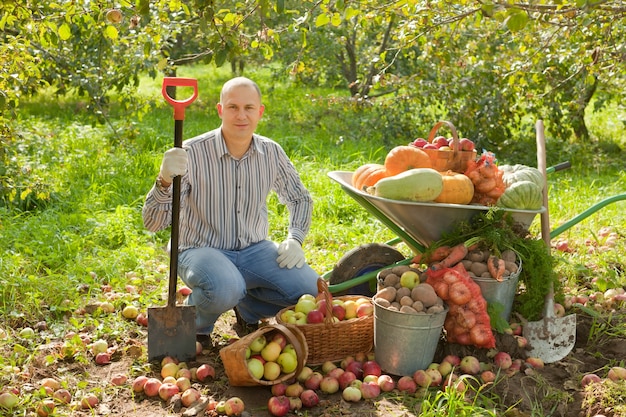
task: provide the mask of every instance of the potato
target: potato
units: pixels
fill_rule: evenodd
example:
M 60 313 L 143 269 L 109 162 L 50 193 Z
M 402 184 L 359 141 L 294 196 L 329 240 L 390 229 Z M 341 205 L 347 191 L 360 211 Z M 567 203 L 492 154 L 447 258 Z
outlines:
M 400 276 L 405 272 L 411 269 L 408 265 L 398 265 L 391 268 L 392 272 L 398 276 Z
M 501 258 L 506 262 L 510 262 L 515 263 L 517 260 L 517 256 L 515 252 L 512 250 L 508 249 L 504 251 L 503 251 L 501 255 Z
M 377 292 L 374 297 L 376 300 L 383 299 L 387 301 L 388 303 L 392 303 L 396 299 L 396 295 L 397 291 L 394 287 L 387 287 Z
M 400 311 L 398 310 L 402 307 L 401 306 L 400 304 L 401 303 L 393 301 L 395 302 L 392 302 L 390 308 L 394 309 Z
M 490 272 L 487 271 L 485 272 L 478 277 L 487 278 L 493 278 Z
M 425 283 L 415 286 L 411 292 L 411 298 L 415 301 L 421 301 L 426 308 L 436 304 L 438 296 L 431 285 Z
M 472 261 L 473 262 L 482 262 L 484 259 L 484 255 L 483 251 L 477 250 L 473 250 L 469 252 L 468 251 L 467 259 Z
M 389 308 L 391 305 L 391 303 L 387 300 L 383 298 L 376 298 L 375 300 L 378 305 L 382 307 Z
M 418 312 L 422 311 L 424 310 L 424 306 L 422 302 L 420 301 L 416 301 L 410 306 Z
M 426 310 L 427 315 L 428 314 L 434 314 L 442 312 L 444 310 L 443 306 L 439 305 L 434 305 L 430 307 Z
M 487 264 L 481 261 L 479 262 L 472 262 L 472 264 L 470 268 L 470 271 L 476 276 L 480 277 L 483 273 L 488 272 L 488 268 Z
M 473 262 L 471 260 L 467 259 L 463 259 L 461 262 L 466 270 L 469 271 Z
M 378 273 L 377 278 L 382 281 L 383 280 L 387 277 L 386 276 L 392 273 L 393 273 L 391 268 L 387 268 L 382 270 Z
M 411 296 L 411 290 L 405 287 L 403 287 L 401 288 L 396 290 L 396 296 L 395 300 L 399 303 L 403 296 Z
M 400 301 L 400 305 L 403 306 L 411 306 L 413 303 L 413 299 L 409 296 L 404 296 Z
M 410 306 L 405 305 L 400 308 L 400 312 L 403 313 L 413 314 L 417 314 L 417 311 Z
M 386 287 L 393 287 L 400 282 L 400 277 L 395 274 L 391 273 L 387 275 L 386 276 L 383 281 L 383 285 Z
M 518 270 L 518 265 L 514 262 L 506 261 L 505 259 L 505 267 L 506 271 L 508 271 L 512 274 L 516 273 Z

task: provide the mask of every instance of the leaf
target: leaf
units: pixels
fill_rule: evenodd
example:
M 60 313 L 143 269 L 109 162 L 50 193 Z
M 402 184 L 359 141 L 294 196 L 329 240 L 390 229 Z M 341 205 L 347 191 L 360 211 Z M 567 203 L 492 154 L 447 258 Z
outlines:
M 68 40 L 71 36 L 71 30 L 69 26 L 66 22 L 59 27 L 58 31 L 59 35 L 62 40 Z
M 118 38 L 118 31 L 114 26 L 110 25 L 109 25 L 105 28 L 104 35 L 108 38 L 114 40 Z
M 507 28 L 513 32 L 519 31 L 523 29 L 527 25 L 528 21 L 528 15 L 524 12 L 517 11 L 511 14 L 505 21 Z
M 334 13 L 331 19 L 331 24 L 336 27 L 340 26 L 340 25 L 342 21 L 341 15 L 338 13 Z
M 331 20 L 329 16 L 325 14 L 321 14 L 317 16 L 315 23 L 316 27 L 319 27 L 327 25 L 330 21 Z
M 283 13 L 284 11 L 284 0 L 277 0 L 276 5 L 276 11 L 279 13 Z

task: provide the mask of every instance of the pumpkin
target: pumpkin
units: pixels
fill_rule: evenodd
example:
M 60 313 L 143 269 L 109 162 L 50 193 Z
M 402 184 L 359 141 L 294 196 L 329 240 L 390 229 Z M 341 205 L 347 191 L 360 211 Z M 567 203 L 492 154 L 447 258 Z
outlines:
M 543 202 L 543 197 L 542 190 L 536 183 L 529 181 L 518 181 L 509 186 L 500 197 L 497 202 L 497 205 L 501 207 L 508 208 L 526 210 L 537 210 L 541 209 Z
M 353 174 L 351 180 L 354 187 L 360 190 L 364 190 L 364 188 L 369 187 L 374 185 L 382 178 L 388 176 L 385 168 L 382 164 L 371 163 L 360 166 L 356 169 Z
M 523 181 L 530 181 L 538 185 L 543 190 L 545 180 L 543 174 L 536 168 L 520 164 L 516 164 L 514 165 L 502 165 L 498 167 L 503 173 L 503 181 L 507 187 L 516 182 Z
M 408 170 L 394 176 L 389 176 L 378 181 L 376 185 L 367 189 L 367 192 L 379 197 L 396 200 L 425 202 L 434 200 L 441 192 L 443 188 L 443 184 L 442 175 L 437 171 L 431 168 L 417 168 Z
M 415 146 L 397 146 L 389 151 L 385 159 L 384 165 L 389 176 L 393 176 L 410 169 L 421 168 L 432 168 L 432 163 L 428 154 Z
M 461 204 L 465 205 L 470 203 L 474 195 L 474 186 L 471 180 L 464 174 L 451 171 L 441 172 L 443 183 L 443 187 L 442 191 L 434 201 L 439 203 L 456 204 Z

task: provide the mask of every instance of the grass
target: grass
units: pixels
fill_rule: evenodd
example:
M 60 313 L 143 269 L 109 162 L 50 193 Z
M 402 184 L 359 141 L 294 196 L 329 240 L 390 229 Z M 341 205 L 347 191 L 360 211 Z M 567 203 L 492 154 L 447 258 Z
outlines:
M 0 206 L 0 314 L 7 327 L 19 328 L 47 320 L 56 332 L 92 326 L 99 336 L 114 338 L 126 331 L 123 321 L 115 327 L 103 327 L 93 315 L 67 321 L 68 315 L 87 300 L 102 298 L 101 285 L 106 283 L 118 289 L 130 284 L 144 291 L 114 301 L 117 307 L 131 302 L 144 307 L 159 302 L 169 263 L 164 249 L 169 232 L 149 233 L 142 227 L 141 212 L 142 202 L 158 171 L 162 152 L 173 144 L 172 108 L 161 98 L 159 82 L 143 78 L 139 94 L 152 102 L 153 109 L 140 120 L 127 120 L 123 114 L 113 115 L 111 126 L 94 125 L 82 111 L 79 99 L 58 99 L 50 95 L 35 98 L 25 106 L 17 123 L 21 133 L 13 159 L 17 198 L 27 210 Z M 350 250 L 362 244 L 388 241 L 396 236 L 347 195 L 325 175 L 332 170 L 352 170 L 365 162 L 382 162 L 388 149 L 411 139 L 392 141 L 374 127 L 381 114 L 376 110 L 356 108 L 345 101 L 345 92 L 326 90 L 306 91 L 272 79 L 261 69 L 248 75 L 260 82 L 267 108 L 258 132 L 278 140 L 291 157 L 315 200 L 313 224 L 304 246 L 310 264 L 321 274 L 330 270 Z M 549 175 L 551 228 L 571 219 L 605 197 L 626 192 L 623 150 L 625 144 L 624 107 L 614 106 L 588 117 L 595 143 L 583 146 L 549 143 L 549 166 L 567 158 L 573 162 L 572 169 Z M 572 291 L 603 291 L 607 288 L 626 285 L 624 273 L 626 212 L 622 202 L 608 206 L 557 236 L 568 241 L 573 253 L 557 253 L 560 275 Z M 195 67 L 182 69 L 179 75 L 198 78 L 201 92 L 197 101 L 187 110 L 184 131 L 186 139 L 220 124 L 214 108 L 221 84 L 231 76 L 227 71 Z M 272 240 L 283 240 L 287 227 L 285 210 L 272 195 L 269 204 Z M 423 415 L 438 415 L 443 404 L 465 405 L 448 391 L 422 405 Z M 605 238 L 599 236 L 600 228 L 610 227 L 620 238 L 616 247 L 591 251 L 588 240 L 600 248 Z M 626 334 L 626 329 L 599 321 L 597 331 Z M 18 359 L 0 360 L 0 364 L 21 366 L 31 356 L 15 354 Z M 539 218 L 531 225 L 531 232 L 539 236 Z M 397 246 L 407 257 L 412 254 L 405 244 Z M 501 152 L 503 159 L 515 163 L 515 156 Z M 480 415 L 495 415 L 485 408 Z M 481 404 L 472 404 L 476 411 Z

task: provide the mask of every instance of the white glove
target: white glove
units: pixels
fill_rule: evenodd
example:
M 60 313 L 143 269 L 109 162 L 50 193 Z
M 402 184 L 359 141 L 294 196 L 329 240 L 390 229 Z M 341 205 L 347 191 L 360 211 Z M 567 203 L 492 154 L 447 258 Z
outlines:
M 162 179 L 170 183 L 174 177 L 184 175 L 187 171 L 188 156 L 186 151 L 182 148 L 175 147 L 166 151 L 164 154 L 159 174 Z
M 305 256 L 302 248 L 300 243 L 296 240 L 292 238 L 288 238 L 279 245 L 278 249 L 278 253 L 277 262 L 281 268 L 286 268 L 290 269 L 294 267 L 301 268 L 305 263 Z

